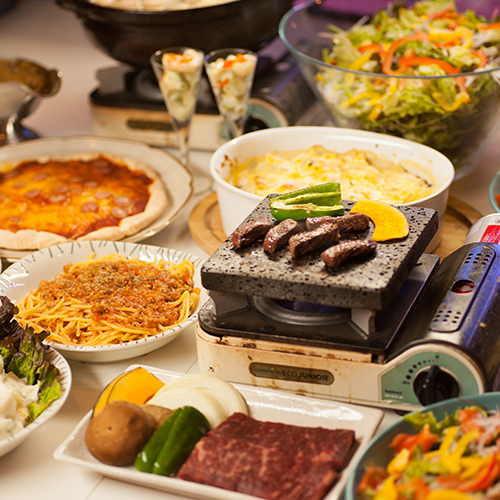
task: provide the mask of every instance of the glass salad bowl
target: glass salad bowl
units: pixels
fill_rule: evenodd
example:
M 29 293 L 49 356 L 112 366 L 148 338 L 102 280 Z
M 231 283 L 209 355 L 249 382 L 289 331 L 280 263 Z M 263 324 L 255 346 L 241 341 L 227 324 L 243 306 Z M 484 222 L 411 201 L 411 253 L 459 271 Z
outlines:
M 500 41 L 500 27 L 480 20 L 473 14 L 466 18 L 469 26 L 481 24 L 481 30 L 461 27 L 457 33 L 451 26 L 452 16 L 436 15 L 440 24 L 429 30 L 429 20 L 420 23 L 409 11 L 410 28 L 392 34 L 394 41 L 404 37 L 403 42 L 389 43 L 371 43 L 366 39 L 377 37 L 376 28 L 369 19 L 361 19 L 356 22 L 329 9 L 327 1 L 319 0 L 299 5 L 285 14 L 279 25 L 279 35 L 296 60 L 303 75 L 335 126 L 346 128 L 367 130 L 401 137 L 430 146 L 446 155 L 455 167 L 455 179 L 461 178 L 473 170 L 495 133 L 500 120 L 500 68 L 490 66 L 490 53 L 498 57 L 494 45 Z M 450 63 L 460 58 L 469 58 L 469 67 L 474 71 L 462 72 Z M 332 24 L 337 28 L 335 39 L 335 55 L 345 56 L 345 61 L 335 60 L 335 65 L 325 61 L 331 60 L 334 32 L 330 28 Z M 360 29 L 362 43 L 355 48 L 355 38 L 346 36 L 345 31 Z M 389 59 L 398 66 L 393 66 L 384 73 L 383 61 Z M 452 52 L 452 44 L 458 45 L 457 51 L 469 46 L 469 52 Z M 473 47 L 486 39 L 489 48 Z M 442 57 L 436 47 L 447 50 Z M 455 23 L 459 20 L 455 12 Z

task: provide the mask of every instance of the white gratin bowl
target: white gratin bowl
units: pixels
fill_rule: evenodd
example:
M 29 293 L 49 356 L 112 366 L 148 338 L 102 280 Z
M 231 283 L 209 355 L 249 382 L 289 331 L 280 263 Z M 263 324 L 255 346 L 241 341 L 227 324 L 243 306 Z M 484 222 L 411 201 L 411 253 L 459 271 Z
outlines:
M 382 134 L 359 130 L 317 126 L 293 126 L 261 130 L 245 134 L 222 145 L 214 153 L 210 162 L 210 171 L 215 183 L 223 229 L 227 235 L 231 234 L 260 202 L 263 197 L 242 190 L 226 182 L 230 172 L 230 163 L 227 159 L 241 163 L 250 158 L 259 157 L 275 151 L 286 151 L 303 150 L 319 145 L 338 153 L 343 153 L 353 149 L 373 152 L 396 163 L 406 160 L 419 164 L 419 171 L 435 182 L 437 186 L 433 194 L 404 205 L 417 206 L 437 210 L 439 218 L 439 229 L 426 251 L 433 251 L 439 243 L 447 205 L 450 186 L 455 174 L 453 165 L 449 159 L 441 153 L 427 146 L 404 139 Z

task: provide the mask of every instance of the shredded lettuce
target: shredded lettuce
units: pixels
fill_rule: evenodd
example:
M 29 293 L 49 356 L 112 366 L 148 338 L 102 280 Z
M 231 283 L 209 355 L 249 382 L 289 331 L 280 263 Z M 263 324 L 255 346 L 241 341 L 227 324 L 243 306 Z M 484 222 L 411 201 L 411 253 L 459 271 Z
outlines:
M 493 132 L 500 117 L 500 24 L 478 15 L 471 9 L 459 14 L 453 0 L 421 0 L 409 8 L 394 5 L 385 10 L 378 11 L 369 22 L 355 26 L 349 31 L 332 28 L 332 44 L 330 52 L 325 55 L 325 61 L 337 67 L 356 71 L 355 73 L 323 68 L 316 75 L 314 84 L 330 110 L 333 121 L 337 126 L 364 129 L 399 136 L 427 145 L 444 153 L 454 164 L 457 170 L 471 162 L 481 151 L 480 147 Z

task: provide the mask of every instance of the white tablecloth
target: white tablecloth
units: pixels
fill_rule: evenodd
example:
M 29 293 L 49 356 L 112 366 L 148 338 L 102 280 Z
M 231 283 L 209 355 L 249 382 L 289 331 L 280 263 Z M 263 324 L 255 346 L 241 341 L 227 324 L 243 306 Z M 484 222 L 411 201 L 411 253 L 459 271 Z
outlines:
M 38 62 L 48 68 L 57 68 L 63 72 L 62 88 L 56 96 L 44 100 L 36 111 L 23 122 L 42 136 L 51 137 L 92 134 L 89 95 L 97 86 L 95 75 L 97 69 L 117 65 L 115 61 L 93 46 L 87 37 L 80 22 L 74 14 L 60 8 L 51 0 L 19 0 L 15 8 L 0 17 L 0 57 L 20 56 Z M 55 461 L 52 456 L 55 449 L 70 433 L 79 421 L 91 408 L 104 385 L 130 365 L 133 361 L 99 365 L 70 362 L 73 375 L 73 386 L 68 400 L 58 415 L 37 431 L 19 447 L 0 459 L 0 499 L 72 500 L 178 500 L 178 496 L 111 480 L 71 465 Z M 484 214 L 492 212 L 487 196 L 487 185 L 496 171 L 500 150 L 500 142 L 496 141 L 485 153 L 479 166 L 473 174 L 455 183 L 451 194 L 465 201 Z M 138 362 L 182 373 L 198 371 L 194 332 L 193 326 L 172 343 L 149 355 L 142 357 Z M 160 233 L 149 239 L 145 243 L 183 250 L 204 257 L 208 256 L 191 238 L 187 225 L 189 213 L 198 200 L 195 196 L 180 217 Z M 197 167 L 208 170 L 210 153 L 194 151 L 191 160 Z M 383 426 L 393 421 L 396 417 L 392 412 L 387 414 Z

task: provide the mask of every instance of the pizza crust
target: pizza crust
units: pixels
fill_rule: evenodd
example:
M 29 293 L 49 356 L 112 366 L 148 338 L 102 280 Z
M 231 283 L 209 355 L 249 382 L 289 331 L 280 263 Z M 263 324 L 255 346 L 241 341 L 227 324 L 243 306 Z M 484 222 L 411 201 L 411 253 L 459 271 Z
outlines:
M 123 218 L 118 226 L 106 226 L 74 240 L 66 238 L 57 234 L 44 231 L 38 231 L 31 229 L 25 229 L 15 232 L 8 230 L 0 229 L 0 247 L 15 250 L 35 250 L 72 241 L 106 240 L 117 241 L 134 234 L 145 228 L 160 216 L 168 206 L 168 198 L 165 186 L 159 175 L 149 166 L 139 161 L 128 158 L 124 158 L 114 154 L 85 152 L 79 154 L 39 158 L 34 160 L 40 163 L 46 163 L 50 161 L 68 161 L 73 160 L 90 161 L 103 157 L 114 163 L 126 165 L 132 171 L 139 171 L 147 175 L 153 181 L 149 186 L 149 198 L 143 212 Z M 26 159 L 9 164 L 0 165 L 0 171 L 11 170 L 20 164 L 34 159 Z

